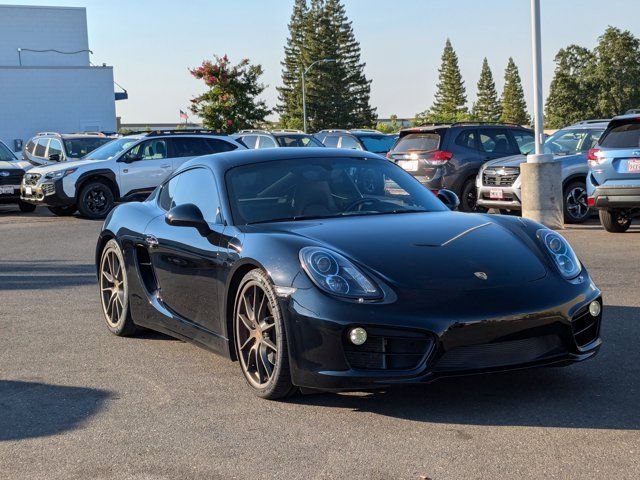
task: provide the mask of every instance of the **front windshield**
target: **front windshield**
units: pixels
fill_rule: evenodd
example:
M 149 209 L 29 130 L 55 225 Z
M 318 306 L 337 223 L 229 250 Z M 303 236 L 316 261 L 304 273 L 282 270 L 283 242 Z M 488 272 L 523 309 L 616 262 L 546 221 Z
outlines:
M 282 147 L 323 147 L 325 146 L 311 135 L 297 134 L 286 134 L 284 135 L 277 135 L 276 137 L 278 144 Z
M 556 132 L 546 140 L 543 147 L 544 153 L 556 155 L 572 155 L 582 153 L 587 153 L 589 149 L 594 147 L 605 129 L 564 129 Z M 532 144 L 530 150 L 534 150 Z M 528 147 L 523 146 L 523 149 Z
M 16 161 L 17 159 L 13 154 L 4 144 L 0 142 L 0 161 Z
M 395 142 L 395 136 L 391 135 L 362 135 L 358 137 L 363 144 L 366 150 L 371 152 L 378 153 L 387 153 L 393 146 Z
M 115 157 L 123 151 L 133 146 L 139 140 L 138 138 L 124 137 L 110 142 L 98 148 L 86 156 L 85 159 L 90 160 L 108 160 Z
M 72 138 L 64 140 L 65 147 L 68 157 L 73 158 L 81 158 L 100 147 L 108 143 L 114 139 L 106 137 L 86 137 L 84 138 Z
M 280 221 L 364 215 L 443 211 L 448 210 L 432 192 L 425 188 L 409 174 L 391 162 L 381 159 L 336 158 L 282 160 L 244 165 L 230 169 L 225 176 L 235 225 Z

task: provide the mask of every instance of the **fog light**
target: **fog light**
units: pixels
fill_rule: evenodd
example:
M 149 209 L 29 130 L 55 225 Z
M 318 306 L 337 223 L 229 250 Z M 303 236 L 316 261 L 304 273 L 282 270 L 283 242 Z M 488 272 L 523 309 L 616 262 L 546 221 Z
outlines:
M 365 343 L 367 339 L 367 335 L 366 330 L 360 327 L 357 327 L 350 330 L 349 334 L 349 338 L 352 343 L 359 346 Z
M 601 311 L 601 304 L 597 301 L 592 301 L 589 305 L 589 312 L 591 316 L 596 317 L 600 315 Z

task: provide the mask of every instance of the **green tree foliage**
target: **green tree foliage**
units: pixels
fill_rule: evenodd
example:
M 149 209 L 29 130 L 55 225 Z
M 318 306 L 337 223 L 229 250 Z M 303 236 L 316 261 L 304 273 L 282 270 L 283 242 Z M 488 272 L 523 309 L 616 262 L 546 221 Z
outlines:
M 571 45 L 558 52 L 555 58 L 556 67 L 546 103 L 545 116 L 545 125 L 551 128 L 561 128 L 569 124 L 595 116 L 597 100 L 595 85 L 589 73 L 595 60 L 594 56 L 588 49 L 575 45 Z
M 380 132 L 388 134 L 395 133 L 399 132 L 402 127 L 402 125 L 398 122 L 398 118 L 395 114 L 390 116 L 390 122 L 386 123 L 378 122 L 376 125 L 376 130 L 380 131 Z
M 341 0 L 311 0 L 310 4 L 303 0 L 296 0 L 290 23 L 282 74 L 283 85 L 279 89 L 279 100 L 277 110 L 281 115 L 281 126 L 299 129 L 302 125 L 302 94 L 301 81 L 302 71 L 317 60 L 331 59 L 336 61 L 315 64 L 306 75 L 307 113 L 310 130 L 334 127 L 349 128 L 371 126 L 376 122 L 375 110 L 370 105 L 370 82 L 364 74 L 365 63 L 361 62 L 360 48 Z
M 609 117 L 624 113 L 627 109 L 640 107 L 640 40 L 630 32 L 609 26 L 601 37 L 594 51 L 594 66 L 589 69 L 590 80 L 597 88 L 597 96 L 596 115 L 602 117 Z
M 510 57 L 506 68 L 504 78 L 505 82 L 501 100 L 501 106 L 502 110 L 501 121 L 507 123 L 512 123 L 522 125 L 530 125 L 531 121 L 527 112 L 527 108 L 520 76 L 518 69 L 512 57 Z
M 500 120 L 501 114 L 501 108 L 492 73 L 486 56 L 483 61 L 480 77 L 477 86 L 477 98 L 472 109 L 472 116 L 474 120 L 492 122 L 496 122 Z
M 230 64 L 228 57 L 225 55 L 221 57 L 215 56 L 215 61 L 205 60 L 200 67 L 189 70 L 195 78 L 203 80 L 208 88 L 206 92 L 192 99 L 191 111 L 202 118 L 204 127 L 227 132 L 232 132 L 241 129 L 253 127 L 265 121 L 265 117 L 270 113 L 264 101 L 256 98 L 264 91 L 265 86 L 258 81 L 263 72 L 261 65 L 250 65 L 249 60 L 245 59 L 235 66 Z
M 438 123 L 461 121 L 470 118 L 466 104 L 466 94 L 464 84 L 459 67 L 457 54 L 455 52 L 449 39 L 447 39 L 441 59 L 441 65 L 439 69 L 439 79 L 435 96 L 434 102 L 430 109 L 418 115 L 423 121 Z

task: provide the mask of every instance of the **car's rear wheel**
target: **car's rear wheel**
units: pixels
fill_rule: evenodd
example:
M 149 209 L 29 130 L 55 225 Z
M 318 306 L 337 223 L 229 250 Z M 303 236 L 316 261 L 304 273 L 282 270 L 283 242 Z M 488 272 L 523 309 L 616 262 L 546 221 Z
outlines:
M 26 213 L 30 213 L 35 211 L 36 207 L 36 205 L 25 202 L 21 200 L 18 201 L 18 206 L 21 212 Z
M 102 219 L 106 217 L 115 204 L 115 195 L 109 185 L 102 181 L 92 181 L 83 186 L 80 192 L 77 203 L 78 209 L 83 216 L 92 219 Z
M 107 327 L 114 334 L 120 336 L 127 336 L 135 333 L 136 327 L 131 317 L 129 308 L 128 283 L 124 259 L 121 248 L 115 239 L 111 239 L 107 243 L 101 254 L 99 282 L 101 304 Z
M 589 218 L 589 207 L 587 201 L 588 198 L 585 183 L 580 181 L 572 181 L 564 188 L 564 217 L 565 223 L 576 224 L 583 223 Z
M 68 216 L 73 215 L 76 211 L 77 209 L 75 205 L 71 205 L 69 206 L 62 206 L 48 207 L 49 211 L 50 211 L 57 216 Z
M 274 288 L 266 275 L 257 269 L 246 274 L 241 283 L 236 298 L 234 312 L 234 333 L 236 350 L 242 372 L 248 385 L 257 396 L 267 399 L 279 399 L 291 395 L 297 389 L 292 385 L 286 336 L 282 314 L 278 304 Z
M 606 231 L 614 233 L 623 233 L 627 231 L 631 224 L 631 218 L 626 210 L 600 209 L 599 212 L 599 217 L 602 224 Z
M 475 179 L 469 179 L 464 183 L 461 191 L 460 200 L 460 210 L 464 212 L 483 213 L 487 211 L 487 209 L 478 205 L 477 202 L 477 189 L 475 183 Z

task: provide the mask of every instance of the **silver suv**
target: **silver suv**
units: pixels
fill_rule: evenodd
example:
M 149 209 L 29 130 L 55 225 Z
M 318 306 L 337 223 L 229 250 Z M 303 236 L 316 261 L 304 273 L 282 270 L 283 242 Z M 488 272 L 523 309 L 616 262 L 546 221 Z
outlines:
M 557 131 L 545 141 L 544 152 L 552 154 L 562 163 L 562 173 L 564 218 L 566 223 L 582 223 L 588 219 L 590 212 L 587 200 L 586 179 L 588 172 L 587 156 L 589 151 L 596 143 L 605 130 L 609 120 L 585 120 Z M 518 211 L 522 209 L 521 196 L 520 164 L 526 162 L 526 155 L 517 155 L 487 162 L 480 170 L 476 179 L 476 185 L 478 193 L 478 205 L 503 211 Z M 525 152 L 533 149 L 533 144 L 520 147 Z
M 77 160 L 85 156 L 94 150 L 111 141 L 115 137 L 106 135 L 100 132 L 87 132 L 68 134 L 62 134 L 54 132 L 42 132 L 37 134 L 27 142 L 22 153 L 22 158 L 35 166 L 44 166 L 66 161 Z
M 618 233 L 625 232 L 631 226 L 632 218 L 640 215 L 640 114 L 631 114 L 614 117 L 600 139 L 598 146 L 589 151 L 588 161 L 590 169 L 587 178 L 588 204 L 598 209 L 600 220 L 606 231 Z
M 233 135 L 233 137 L 248 148 L 253 149 L 288 147 L 323 147 L 324 145 L 313 136 L 298 130 L 284 129 L 278 130 L 242 130 Z

